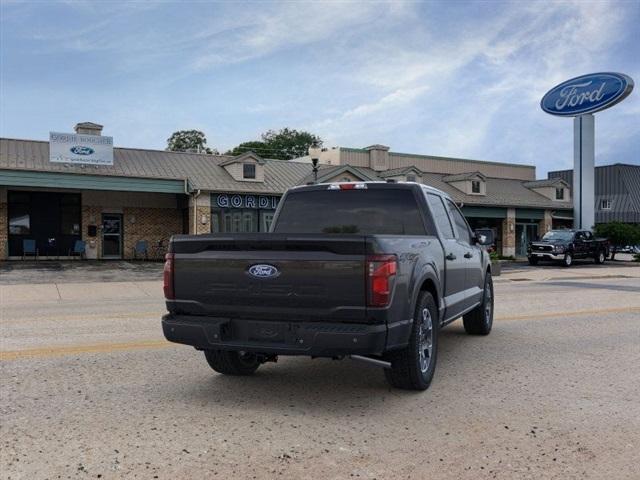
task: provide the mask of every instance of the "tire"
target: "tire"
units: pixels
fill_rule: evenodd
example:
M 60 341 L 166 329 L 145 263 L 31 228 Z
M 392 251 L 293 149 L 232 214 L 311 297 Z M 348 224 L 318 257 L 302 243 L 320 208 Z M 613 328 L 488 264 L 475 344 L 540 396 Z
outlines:
M 385 359 L 391 362 L 391 368 L 384 370 L 385 376 L 390 385 L 397 388 L 411 390 L 426 390 L 430 385 L 434 375 L 437 358 L 439 319 L 437 307 L 432 295 L 428 292 L 422 292 L 417 301 L 411 333 L 408 345 L 405 349 L 390 352 L 385 355 Z
M 595 263 L 598 264 L 604 264 L 606 259 L 606 255 L 604 251 L 603 252 L 602 250 L 598 252 L 594 258 Z
M 537 258 L 532 257 L 528 257 L 528 260 L 529 264 L 533 266 L 538 265 L 539 259 Z
M 563 266 L 568 268 L 569 267 L 573 264 L 573 258 L 571 253 L 566 253 L 563 260 L 562 259 L 562 264 Z
M 261 363 L 258 359 L 255 354 L 235 351 L 213 350 L 204 350 L 205 357 L 210 367 L 215 371 L 222 374 L 238 376 L 246 376 L 251 375 L 257 370 Z
M 473 310 L 463 316 L 463 323 L 466 333 L 474 335 L 487 335 L 491 332 L 494 313 L 494 293 L 491 273 L 487 271 L 484 287 L 483 298 L 481 304 Z

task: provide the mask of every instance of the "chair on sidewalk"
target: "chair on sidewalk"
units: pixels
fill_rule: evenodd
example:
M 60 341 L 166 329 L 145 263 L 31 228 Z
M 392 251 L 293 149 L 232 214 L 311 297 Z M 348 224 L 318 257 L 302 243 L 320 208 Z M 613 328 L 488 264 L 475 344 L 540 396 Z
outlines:
M 142 256 L 145 260 L 148 260 L 148 242 L 145 240 L 140 240 L 136 242 L 134 249 L 134 259 L 138 259 L 138 255 Z
M 76 255 L 80 256 L 80 260 L 85 259 L 86 259 L 86 243 L 82 240 L 76 240 L 72 249 L 69 250 L 69 252 L 68 256 L 72 257 Z
M 29 255 L 35 256 L 35 260 L 38 260 L 39 251 L 36 245 L 36 241 L 33 239 L 23 239 L 23 249 L 22 260 L 25 260 L 25 257 Z

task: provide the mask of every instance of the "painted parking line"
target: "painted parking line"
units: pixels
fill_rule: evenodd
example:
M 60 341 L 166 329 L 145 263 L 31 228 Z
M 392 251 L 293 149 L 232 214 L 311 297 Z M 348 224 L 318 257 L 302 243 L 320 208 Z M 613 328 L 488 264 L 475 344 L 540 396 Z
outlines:
M 165 348 L 178 345 L 164 340 L 153 340 L 124 343 L 114 343 L 87 345 L 68 346 L 56 347 L 46 347 L 22 350 L 6 351 L 0 351 L 0 361 L 5 361 L 29 358 L 42 358 L 80 354 L 93 353 L 110 353 L 120 351 L 125 351 L 142 349 Z

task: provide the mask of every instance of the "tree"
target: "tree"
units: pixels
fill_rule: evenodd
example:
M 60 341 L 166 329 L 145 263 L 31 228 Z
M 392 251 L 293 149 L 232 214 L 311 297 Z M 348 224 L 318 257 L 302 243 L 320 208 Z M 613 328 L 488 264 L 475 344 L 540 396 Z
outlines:
M 230 155 L 237 155 L 250 150 L 263 157 L 287 160 L 307 155 L 309 147 L 313 145 L 317 146 L 321 146 L 322 142 L 321 138 L 306 131 L 298 131 L 294 129 L 284 128 L 278 131 L 270 130 L 260 136 L 263 141 L 256 141 L 244 142 L 226 153 Z
M 628 245 L 635 245 L 640 243 L 640 226 L 636 225 L 619 222 L 612 222 L 608 223 L 595 225 L 595 232 L 596 236 L 605 237 L 608 239 L 611 245 L 611 259 L 614 259 L 618 248 Z
M 188 152 L 192 152 L 212 154 L 217 154 L 218 152 L 210 148 L 206 145 L 207 141 L 204 132 L 197 130 L 181 130 L 173 133 L 169 139 L 167 139 L 167 151 Z
M 263 142 L 259 141 L 251 141 L 247 142 L 244 142 L 235 147 L 231 150 L 228 151 L 224 154 L 236 156 L 251 151 L 262 157 L 271 157 L 266 153 L 268 152 L 267 148 Z
M 277 132 L 272 130 L 268 131 L 262 135 L 262 139 L 269 149 L 273 150 L 275 155 L 270 158 L 288 159 L 300 157 L 307 155 L 309 147 L 313 145 L 318 146 L 322 146 L 322 140 L 317 136 L 305 131 L 299 131 L 292 129 L 284 128 Z

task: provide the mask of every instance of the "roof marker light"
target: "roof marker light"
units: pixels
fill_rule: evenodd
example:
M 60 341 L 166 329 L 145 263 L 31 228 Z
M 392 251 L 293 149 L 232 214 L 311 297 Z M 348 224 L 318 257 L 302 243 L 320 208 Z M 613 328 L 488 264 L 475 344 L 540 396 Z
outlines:
M 328 188 L 328 190 L 347 190 L 362 189 L 366 189 L 368 188 L 366 184 L 367 183 L 339 183 L 335 184 L 330 184 Z

